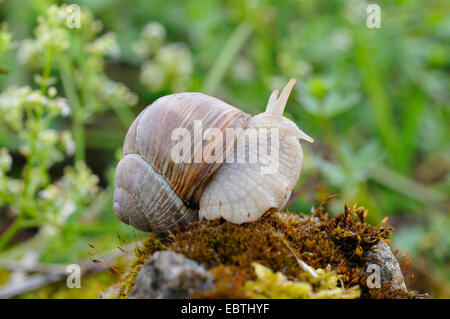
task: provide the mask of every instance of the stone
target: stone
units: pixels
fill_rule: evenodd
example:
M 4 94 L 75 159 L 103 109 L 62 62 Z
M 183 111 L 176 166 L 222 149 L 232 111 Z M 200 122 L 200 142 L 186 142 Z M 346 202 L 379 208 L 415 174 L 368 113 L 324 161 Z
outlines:
M 148 259 L 139 273 L 130 294 L 129 298 L 136 299 L 183 299 L 189 297 L 193 292 L 208 290 L 214 288 L 214 276 L 206 270 L 203 266 L 181 254 L 169 251 L 157 251 Z
M 399 264 L 396 258 L 393 254 L 388 244 L 384 241 L 380 241 L 373 246 L 371 250 L 364 253 L 364 257 L 372 257 L 378 260 L 372 260 L 367 262 L 366 265 L 367 272 L 372 274 L 374 272 L 374 268 L 369 266 L 372 264 L 375 264 L 379 266 L 380 275 L 380 279 L 381 285 L 385 284 L 389 284 L 391 285 L 390 289 L 400 289 L 404 291 L 408 291 L 407 290 L 402 272 Z

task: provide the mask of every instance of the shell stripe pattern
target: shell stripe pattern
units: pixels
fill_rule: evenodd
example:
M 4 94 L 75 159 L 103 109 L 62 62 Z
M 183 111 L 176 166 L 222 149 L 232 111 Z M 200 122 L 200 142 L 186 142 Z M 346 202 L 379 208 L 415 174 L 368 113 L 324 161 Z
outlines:
M 145 219 L 133 217 L 133 225 L 137 228 L 136 221 L 143 229 L 146 218 L 153 231 L 160 228 L 166 223 L 181 225 L 179 219 L 189 219 L 185 214 L 195 215 L 191 210 L 197 210 L 198 204 L 195 195 L 201 192 L 206 182 L 219 167 L 220 163 L 207 163 L 205 158 L 199 163 L 194 163 L 194 153 L 201 150 L 194 150 L 194 120 L 201 121 L 203 133 L 207 128 L 217 128 L 222 132 L 224 153 L 234 142 L 225 139 L 227 128 L 244 128 L 251 116 L 216 98 L 200 93 L 180 93 L 162 97 L 146 108 L 135 120 L 129 130 L 125 139 L 123 151 L 124 155 L 116 170 L 116 180 L 117 196 L 131 197 L 136 203 L 132 210 L 138 210 L 146 213 Z M 171 158 L 171 148 L 178 142 L 172 140 L 172 131 L 177 128 L 185 128 L 190 132 L 191 140 L 191 146 L 190 163 L 175 163 Z M 200 136 L 202 142 L 198 146 L 212 148 L 219 142 L 215 140 L 205 140 Z M 139 167 L 143 171 L 136 171 L 136 175 L 130 172 L 130 167 L 119 168 L 122 162 L 127 162 L 137 169 Z M 179 199 L 167 199 L 170 189 L 178 195 Z M 127 224 L 126 216 L 117 216 Z M 176 209 L 173 217 L 168 211 Z M 144 178 L 146 182 L 136 181 Z M 121 176 L 126 173 L 133 176 Z M 154 192 L 156 198 L 145 198 L 152 197 Z

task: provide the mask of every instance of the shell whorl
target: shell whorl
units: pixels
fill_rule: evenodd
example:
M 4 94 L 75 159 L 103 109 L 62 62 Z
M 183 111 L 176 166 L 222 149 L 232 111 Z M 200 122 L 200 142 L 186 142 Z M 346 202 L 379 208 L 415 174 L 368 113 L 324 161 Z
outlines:
M 213 127 L 219 129 L 225 137 L 227 128 L 243 128 L 249 120 L 250 115 L 216 98 L 199 93 L 180 93 L 162 97 L 146 108 L 135 120 L 129 129 L 125 139 L 123 150 L 123 156 L 116 169 L 115 177 L 114 212 L 118 218 L 140 230 L 164 233 L 178 226 L 182 227 L 198 218 L 198 200 L 206 182 L 219 167 L 220 163 L 213 162 L 208 163 L 204 160 L 200 163 L 194 163 L 194 152 L 191 153 L 190 162 L 175 163 L 171 158 L 171 151 L 176 141 L 172 140 L 171 133 L 178 128 L 186 128 L 194 137 L 194 120 L 200 120 L 203 130 Z M 202 148 L 209 146 L 217 141 L 202 140 Z M 223 151 L 227 149 L 233 141 L 223 140 Z M 194 146 L 193 139 L 191 145 L 192 151 Z

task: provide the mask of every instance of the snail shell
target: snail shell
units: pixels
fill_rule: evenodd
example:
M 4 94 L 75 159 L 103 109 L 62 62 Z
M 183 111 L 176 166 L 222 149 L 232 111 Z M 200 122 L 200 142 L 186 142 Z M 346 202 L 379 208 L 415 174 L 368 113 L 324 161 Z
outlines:
M 281 209 L 286 203 L 299 177 L 303 156 L 299 139 L 314 141 L 299 129 L 296 124 L 283 116 L 283 111 L 296 80 L 291 79 L 278 98 L 278 91 L 274 90 L 269 99 L 266 111 L 253 117 L 230 105 L 216 98 L 199 93 L 184 93 L 169 95 L 159 99 L 149 106 L 135 119 L 126 136 L 123 151 L 124 155 L 117 167 L 115 175 L 114 212 L 120 220 L 140 230 L 164 234 L 177 227 L 182 227 L 199 218 L 213 219 L 222 217 L 231 222 L 239 224 L 255 220 L 271 209 Z M 220 154 L 214 154 L 215 160 L 219 157 L 225 158 L 225 162 L 204 158 L 196 164 L 193 151 L 190 160 L 179 163 L 172 160 L 171 153 L 176 142 L 172 140 L 172 132 L 178 128 L 186 128 L 191 136 L 195 136 L 195 121 L 201 121 L 203 130 L 210 128 L 218 128 L 223 136 L 227 135 L 226 128 L 243 129 L 237 131 L 234 139 L 202 140 L 202 148 L 217 149 L 218 143 L 223 143 Z M 235 154 L 230 151 L 242 141 L 245 146 L 245 155 L 255 152 L 260 155 L 257 163 L 226 161 Z M 255 144 L 244 142 L 248 135 L 258 134 L 257 129 L 276 129 L 277 135 L 275 139 L 264 138 Z M 269 154 L 279 154 L 277 170 L 268 175 L 262 168 L 267 166 L 272 160 Z M 268 148 L 267 152 L 259 152 L 259 146 Z M 191 144 L 191 150 L 195 145 L 195 137 Z
M 226 128 L 243 128 L 251 116 L 216 98 L 199 93 L 180 93 L 162 97 L 142 111 L 132 124 L 126 136 L 123 149 L 123 157 L 118 164 L 115 174 L 115 187 L 113 208 L 116 215 L 123 222 L 131 225 L 140 230 L 158 233 L 165 233 L 177 226 L 181 228 L 185 225 L 198 219 L 198 199 L 206 182 L 219 167 L 220 163 L 204 161 L 196 164 L 193 157 L 188 163 L 175 163 L 171 158 L 170 154 L 175 142 L 171 138 L 171 132 L 177 128 L 187 128 L 194 137 L 194 120 L 201 121 L 203 129 L 211 127 L 218 128 L 225 135 Z M 223 151 L 227 149 L 233 141 L 223 141 Z M 216 141 L 203 141 L 202 148 Z M 195 144 L 193 139 L 191 147 Z

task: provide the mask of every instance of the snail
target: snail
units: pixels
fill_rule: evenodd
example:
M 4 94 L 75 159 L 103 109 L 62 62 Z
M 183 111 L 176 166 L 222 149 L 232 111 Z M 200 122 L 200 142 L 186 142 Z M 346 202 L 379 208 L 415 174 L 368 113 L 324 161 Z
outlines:
M 240 224 L 256 220 L 268 211 L 281 209 L 285 206 L 299 177 L 303 156 L 299 138 L 313 143 L 312 138 L 299 129 L 295 123 L 283 116 L 283 111 L 296 80 L 291 79 L 278 97 L 278 90 L 274 90 L 270 96 L 265 113 L 252 116 L 221 100 L 201 93 L 176 93 L 159 98 L 140 113 L 129 128 L 124 141 L 123 156 L 116 167 L 113 206 L 114 213 L 121 221 L 143 231 L 165 234 L 170 230 L 179 229 L 200 218 L 213 219 L 221 217 L 230 222 Z M 254 152 L 258 152 L 258 159 L 255 163 L 247 160 Z M 189 149 L 183 154 L 177 149 L 180 145 Z M 205 133 L 203 137 L 198 132 L 199 125 Z M 227 135 L 231 131 L 230 138 L 219 138 Z M 249 142 L 256 137 L 257 143 Z M 180 129 L 182 134 L 173 134 Z M 179 155 L 183 160 L 174 160 Z M 271 163 L 275 169 L 270 172 Z M 244 151 L 239 156 L 239 149 Z M 258 133 L 265 130 L 266 134 Z

